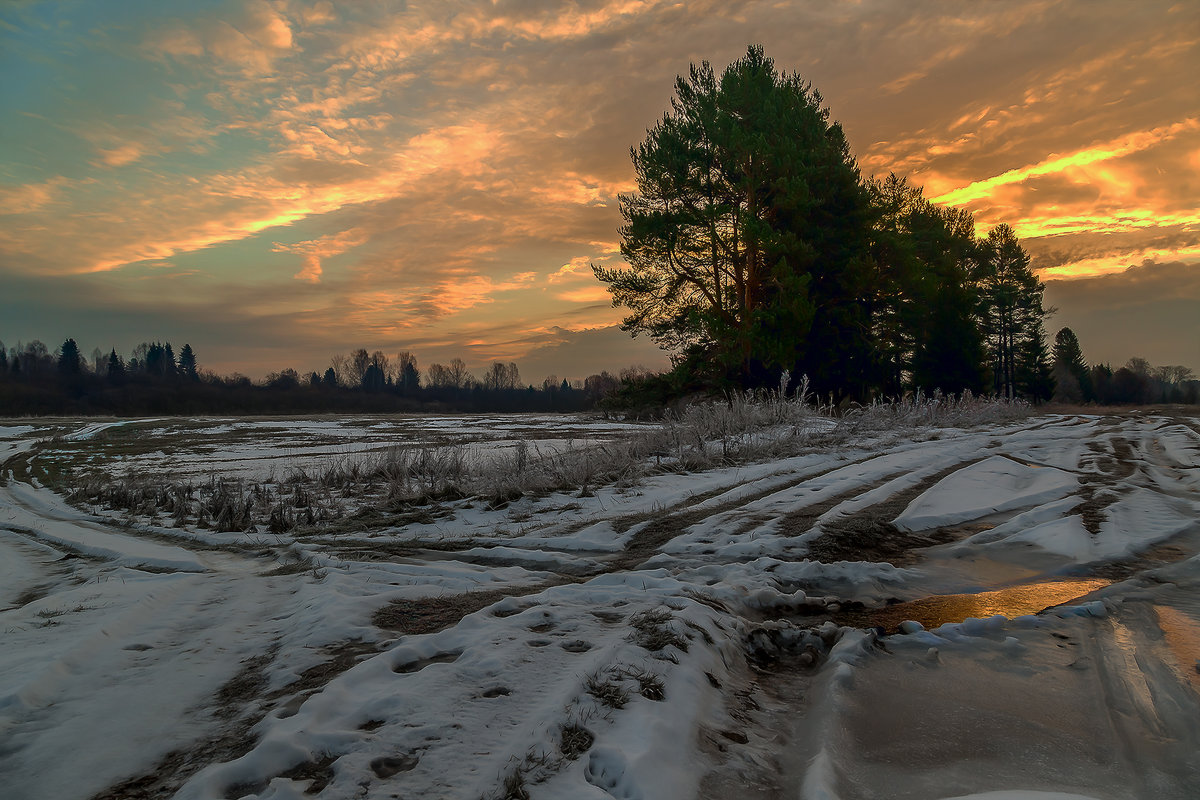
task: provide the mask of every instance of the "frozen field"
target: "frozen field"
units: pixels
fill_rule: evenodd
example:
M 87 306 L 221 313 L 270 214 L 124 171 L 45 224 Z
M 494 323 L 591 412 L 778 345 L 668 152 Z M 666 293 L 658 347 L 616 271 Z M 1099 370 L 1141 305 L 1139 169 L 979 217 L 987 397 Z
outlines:
M 646 426 L 569 416 L 0 423 L 0 796 L 17 800 L 115 798 L 534 798 L 650 800 L 717 798 L 1061 800 L 1200 798 L 1200 419 L 1149 411 L 1112 416 L 1046 416 L 977 428 L 920 428 L 839 436 L 826 421 L 813 420 L 811 445 L 765 462 L 690 471 L 670 448 L 654 449 L 640 470 L 583 487 L 517 491 L 519 474 L 544 461 L 566 474 L 644 434 Z M 414 495 L 395 472 L 446 454 L 489 473 L 489 489 Z M 241 511 L 194 515 L 192 503 L 219 493 Z M 122 487 L 120 493 L 72 492 L 86 480 Z

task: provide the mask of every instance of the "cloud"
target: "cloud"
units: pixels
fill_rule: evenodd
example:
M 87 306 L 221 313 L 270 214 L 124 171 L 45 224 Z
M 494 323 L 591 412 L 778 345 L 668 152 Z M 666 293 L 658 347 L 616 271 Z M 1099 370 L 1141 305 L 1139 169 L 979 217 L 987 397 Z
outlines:
M 299 280 L 315 283 L 319 282 L 323 271 L 322 260 L 344 253 L 366 241 L 367 235 L 364 230 L 356 228 L 320 237 L 316 239 L 287 244 L 277 242 L 273 244 L 272 251 L 298 254 L 303 257 L 303 268 L 294 277 Z
M 1047 303 L 1060 309 L 1047 326 L 1050 331 L 1069 326 L 1079 338 L 1086 358 L 1090 363 L 1105 362 L 1118 365 L 1135 356 L 1147 358 L 1156 365 L 1178 364 L 1200 370 L 1200 273 L 1196 263 L 1148 261 L 1113 274 L 1073 280 L 1050 280 L 1046 282 L 1045 298 Z
M 71 182 L 63 176 L 56 176 L 43 181 L 17 185 L 0 184 L 0 215 L 29 214 L 56 202 L 69 187 Z
M 1121 157 L 1160 144 L 1182 133 L 1200 131 L 1200 119 L 1188 118 L 1177 123 L 1128 134 L 1116 140 L 1095 145 L 1064 155 L 1054 155 L 1036 164 L 1010 170 L 989 178 L 973 182 L 967 186 L 949 191 L 930 198 L 932 202 L 947 205 L 961 205 L 987 197 L 997 188 L 1008 184 L 1024 182 L 1030 178 L 1057 173 Z
M 178 59 L 197 60 L 209 55 L 216 64 L 235 67 L 249 75 L 260 76 L 271 72 L 277 59 L 293 48 L 294 40 L 290 24 L 269 3 L 258 0 L 229 11 L 228 18 L 211 18 L 188 22 L 178 21 L 151 32 L 143 43 L 147 51 L 157 56 Z

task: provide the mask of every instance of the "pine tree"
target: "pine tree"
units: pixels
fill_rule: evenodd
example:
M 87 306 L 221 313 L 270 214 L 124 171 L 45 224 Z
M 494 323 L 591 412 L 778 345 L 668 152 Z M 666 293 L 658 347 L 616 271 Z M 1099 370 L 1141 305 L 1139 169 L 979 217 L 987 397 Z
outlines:
M 81 355 L 76 341 L 72 338 L 67 338 L 61 347 L 58 362 L 58 371 L 64 375 L 78 375 L 81 371 Z
M 1078 339 L 1070 328 L 1064 327 L 1056 334 L 1053 352 L 1055 369 L 1069 374 L 1074 380 L 1079 389 L 1080 399 L 1086 402 L 1096 401 L 1095 393 L 1092 383 L 1090 371 L 1084 359 Z
M 163 373 L 165 378 L 173 379 L 178 375 L 178 369 L 174 353 L 170 341 L 164 345 L 163 368 Z
M 193 350 L 190 344 L 185 343 L 179 354 L 178 369 L 180 375 L 185 379 L 191 381 L 199 381 L 197 361 Z
M 874 228 L 873 255 L 878 273 L 875 295 L 868 299 L 881 371 L 881 387 L 886 394 L 898 395 L 907 379 L 910 388 L 960 393 L 965 390 L 978 392 L 982 390 L 984 354 L 981 335 L 974 315 L 977 299 L 970 277 L 978 268 L 980 248 L 974 234 L 974 220 L 968 212 L 937 207 L 922 197 L 922 190 L 893 175 L 884 180 L 869 182 L 873 205 L 878 215 Z
M 115 384 L 120 384 L 124 382 L 126 374 L 126 368 L 121 358 L 117 353 L 114 348 L 109 355 L 106 373 L 106 376 L 109 382 Z
M 368 363 L 363 375 L 361 382 L 362 388 L 367 391 L 374 392 L 382 390 L 385 385 L 385 375 L 381 367 L 374 363 Z
M 1017 392 L 1030 401 L 1038 403 L 1048 400 L 1054 395 L 1055 385 L 1049 350 L 1046 345 L 1044 330 L 1042 324 L 1038 320 L 1033 331 L 1024 331 L 1015 360 L 1015 383 Z
M 773 383 L 784 368 L 809 375 L 818 388 L 862 394 L 875 372 L 869 319 L 860 298 L 870 291 L 872 276 L 867 251 L 868 199 L 841 127 L 831 121 L 819 93 L 798 75 L 780 75 L 760 47 L 752 47 L 717 78 L 707 61 L 677 80 L 672 109 L 631 153 L 637 178 L 637 194 L 621 197 L 621 249 L 630 270 L 592 267 L 598 279 L 608 284 L 614 305 L 628 308 L 624 330 L 646 333 L 687 362 L 719 379 L 728 377 L 742 383 Z
M 1011 227 L 1003 224 L 990 231 L 985 244 L 985 254 L 979 269 L 980 314 L 993 376 L 993 389 L 997 394 L 1011 398 L 1017 395 L 1019 357 L 1024 359 L 1027 366 L 1036 362 L 1039 352 L 1046 351 L 1042 323 L 1045 316 L 1042 301 L 1044 287 L 1031 270 L 1029 256 L 1020 245 Z

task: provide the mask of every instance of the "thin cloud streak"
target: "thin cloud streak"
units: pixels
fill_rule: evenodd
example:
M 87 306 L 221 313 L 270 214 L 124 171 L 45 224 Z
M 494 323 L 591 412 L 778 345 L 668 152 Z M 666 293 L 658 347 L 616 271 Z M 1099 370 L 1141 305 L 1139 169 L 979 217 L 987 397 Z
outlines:
M 1189 118 L 1175 124 L 1127 135 L 1118 140 L 1082 149 L 1066 155 L 1056 155 L 1036 164 L 1012 170 L 930 198 L 932 202 L 944 205 L 960 206 L 973 201 L 989 197 L 996 188 L 1010 184 L 1024 182 L 1030 178 L 1062 172 L 1071 168 L 1081 167 L 1127 155 L 1164 142 L 1182 133 L 1200 130 L 1200 120 Z

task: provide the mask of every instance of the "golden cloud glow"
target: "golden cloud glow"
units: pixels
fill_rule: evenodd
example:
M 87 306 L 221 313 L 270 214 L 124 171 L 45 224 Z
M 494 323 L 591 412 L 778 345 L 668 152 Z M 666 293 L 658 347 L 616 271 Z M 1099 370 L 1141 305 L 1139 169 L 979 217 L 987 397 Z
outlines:
M 592 303 L 610 301 L 612 297 L 604 286 L 594 286 L 575 290 L 560 292 L 555 295 L 558 299 L 573 303 Z
M 1200 130 L 1200 119 L 1188 118 L 1177 123 L 1127 135 L 1116 140 L 1086 148 L 1061 156 L 1056 155 L 1030 166 L 1009 170 L 1003 173 L 929 198 L 935 203 L 958 206 L 989 197 L 996 188 L 1011 184 L 1024 182 L 1030 178 L 1062 172 L 1074 167 L 1080 167 L 1128 155 L 1166 141 L 1181 133 Z
M 1173 261 L 1193 261 L 1200 260 L 1200 245 L 1175 248 L 1147 248 L 1124 253 L 1077 260 L 1069 264 L 1037 270 L 1041 279 L 1058 278 L 1083 278 L 1120 273 L 1139 263 Z

